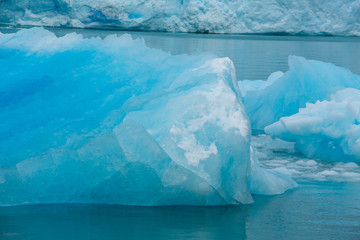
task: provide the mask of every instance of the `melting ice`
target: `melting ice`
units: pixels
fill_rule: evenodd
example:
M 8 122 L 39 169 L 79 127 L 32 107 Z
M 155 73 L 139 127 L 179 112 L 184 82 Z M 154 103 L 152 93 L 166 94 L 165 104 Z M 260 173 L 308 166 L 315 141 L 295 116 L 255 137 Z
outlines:
M 349 70 L 332 64 L 314 60 L 308 60 L 302 57 L 293 56 L 289 56 L 289 70 L 285 73 L 278 72 L 271 75 L 267 81 L 240 81 L 239 85 L 243 92 L 245 109 L 249 116 L 251 123 L 253 129 L 264 129 L 264 127 L 277 121 L 282 117 L 289 116 L 298 112 L 300 108 L 304 108 L 307 103 L 315 103 L 316 101 L 329 100 L 331 95 L 345 88 L 353 88 L 360 89 L 360 77 Z
M 265 132 L 274 137 L 289 141 L 296 142 L 296 149 L 309 157 L 335 161 L 360 161 L 360 90 L 350 88 L 346 88 L 337 92 L 331 96 L 330 100 L 318 101 L 314 104 L 308 103 L 305 108 L 299 109 L 299 112 L 288 117 L 283 117 L 277 122 L 265 127 Z
M 191 56 L 185 55 L 174 56 L 159 50 L 147 48 L 141 40 L 132 40 L 130 35 L 85 39 L 74 33 L 58 38 L 52 33 L 41 28 L 20 31 L 14 34 L 0 34 L 0 137 L 0 205 L 43 203 L 112 203 L 130 205 L 214 205 L 248 203 L 253 202 L 251 193 L 264 194 L 278 194 L 296 185 L 294 181 L 278 173 L 261 168 L 250 149 L 250 125 L 241 100 L 241 95 L 237 86 L 233 63 L 227 58 L 218 58 L 208 55 Z
M 305 59 L 301 57 L 289 56 L 289 70 L 285 74 L 278 72 L 272 74 L 267 81 L 240 81 L 239 85 L 243 93 L 245 108 L 251 120 L 253 129 L 264 129 L 267 134 L 291 142 L 295 142 L 295 149 L 310 158 L 321 159 L 327 161 L 350 162 L 360 162 L 360 156 L 360 89 L 360 77 L 347 69 L 328 63 Z

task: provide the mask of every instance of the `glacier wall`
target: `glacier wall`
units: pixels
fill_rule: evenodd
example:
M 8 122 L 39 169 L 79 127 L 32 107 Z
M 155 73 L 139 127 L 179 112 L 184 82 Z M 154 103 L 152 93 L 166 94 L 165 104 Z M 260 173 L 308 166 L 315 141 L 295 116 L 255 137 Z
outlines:
M 241 101 L 241 95 L 236 83 L 235 71 L 230 59 L 205 55 L 193 56 L 183 55 L 173 56 L 162 51 L 146 47 L 142 40 L 132 40 L 130 35 L 85 39 L 80 35 L 73 33 L 58 38 L 52 33 L 41 28 L 34 28 L 11 34 L 0 34 L 0 147 L 0 205 L 47 203 L 107 203 L 131 205 L 215 205 L 249 203 L 253 202 L 251 193 L 277 194 L 297 185 L 293 181 L 261 168 L 250 152 L 250 130 L 249 121 Z
M 301 108 L 297 114 L 282 118 L 277 122 L 265 127 L 265 132 L 271 136 L 280 138 L 287 141 L 296 142 L 295 148 L 306 156 L 312 158 L 318 158 L 329 161 L 352 162 L 350 161 L 360 162 L 360 90 L 351 88 L 347 88 L 337 92 L 331 96 L 330 100 L 318 101 L 314 104 L 308 103 L 305 108 Z
M 22 1 L 10 0 L 2 0 L 0 4 L 0 22 L 15 25 L 26 25 L 66 27 L 110 27 L 129 28 L 147 30 L 185 32 L 237 33 L 278 33 L 303 34 L 327 34 L 348 36 L 353 35 L 360 36 L 360 0 L 340 0 L 336 1 L 316 0 L 292 0 L 288 1 L 272 0 L 265 1 L 255 0 L 213 0 L 209 1 L 201 0 L 111 0 L 27 0 Z

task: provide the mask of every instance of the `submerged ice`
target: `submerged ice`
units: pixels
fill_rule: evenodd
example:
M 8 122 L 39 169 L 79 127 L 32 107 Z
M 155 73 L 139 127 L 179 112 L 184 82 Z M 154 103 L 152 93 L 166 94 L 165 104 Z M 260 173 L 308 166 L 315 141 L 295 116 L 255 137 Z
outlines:
M 174 205 L 178 204 L 209 205 L 248 203 L 253 202 L 251 193 L 266 194 L 278 194 L 296 185 L 293 181 L 275 172 L 262 169 L 250 152 L 250 130 L 249 121 L 241 101 L 241 95 L 237 86 L 233 63 L 227 58 L 215 58 L 209 55 L 190 56 L 186 55 L 173 56 L 160 50 L 147 48 L 141 40 L 132 40 L 130 35 L 85 39 L 74 33 L 58 38 L 52 33 L 41 28 L 35 28 L 11 34 L 0 34 L 0 106 L 0 205 L 42 203 L 111 203 L 131 205 Z
M 356 0 L 328 1 L 324 0 L 293 0 L 289 1 L 281 0 L 254 1 L 250 0 L 148 0 L 41 0 L 8 1 L 0 1 L 0 22 L 18 25 L 78 27 L 113 27 L 185 32 L 244 33 L 272 33 L 309 34 L 360 35 L 360 2 Z

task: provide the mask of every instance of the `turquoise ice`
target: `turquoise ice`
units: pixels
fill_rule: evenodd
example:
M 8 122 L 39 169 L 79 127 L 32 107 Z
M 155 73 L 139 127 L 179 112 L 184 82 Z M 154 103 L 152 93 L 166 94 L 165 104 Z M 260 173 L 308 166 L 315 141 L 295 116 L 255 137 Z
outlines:
M 250 125 L 242 103 L 233 65 L 230 59 L 205 55 L 193 56 L 183 55 L 173 56 L 162 51 L 146 47 L 142 40 L 133 40 L 130 35 L 85 39 L 80 35 L 74 33 L 58 38 L 52 33 L 40 27 L 16 32 L 15 34 L 0 34 L 0 125 L 0 205 L 46 203 L 108 203 L 130 205 L 215 205 L 249 203 L 253 201 L 251 193 L 278 194 L 296 185 L 292 180 L 261 168 L 250 153 Z
M 306 156 L 312 158 L 320 158 L 324 160 L 328 160 L 346 162 L 360 162 L 360 90 L 350 88 L 346 88 L 331 96 L 330 100 L 318 101 L 314 104 L 308 103 L 305 108 L 299 109 L 299 112 L 288 117 L 283 117 L 277 122 L 265 127 L 265 132 L 273 137 L 277 137 L 287 141 L 296 142 L 295 148 Z
M 295 142 L 295 149 L 310 158 L 342 162 L 360 162 L 359 114 L 360 110 L 360 77 L 347 69 L 328 63 L 312 60 L 307 60 L 301 57 L 289 56 L 289 70 L 285 73 L 275 72 L 265 81 L 240 81 L 239 86 L 243 95 L 244 105 L 252 124 L 253 129 L 264 129 L 266 133 L 275 138 L 279 138 L 286 141 Z
M 360 89 L 360 77 L 349 70 L 329 63 L 313 60 L 308 60 L 302 57 L 294 56 L 289 56 L 289 70 L 285 73 L 278 72 L 271 75 L 267 81 L 240 81 L 239 85 L 244 96 L 244 103 L 246 111 L 251 121 L 251 125 L 253 129 L 261 129 L 277 121 L 282 117 L 293 115 L 299 111 L 299 108 L 304 108 L 307 103 L 315 103 L 316 101 L 329 100 L 331 95 L 345 88 L 353 88 Z

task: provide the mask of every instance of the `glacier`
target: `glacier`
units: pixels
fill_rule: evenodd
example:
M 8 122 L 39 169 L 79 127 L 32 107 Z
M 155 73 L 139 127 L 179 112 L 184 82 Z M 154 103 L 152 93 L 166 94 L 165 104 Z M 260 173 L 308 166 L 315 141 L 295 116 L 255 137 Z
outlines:
M 345 88 L 351 88 L 360 89 L 360 77 L 349 70 L 345 68 L 337 66 L 333 64 L 314 60 L 308 60 L 302 57 L 294 56 L 289 56 L 288 62 L 289 66 L 289 70 L 285 73 L 280 72 L 276 72 L 270 75 L 268 80 L 264 81 L 239 81 L 239 86 L 243 95 L 243 99 L 246 111 L 250 119 L 252 128 L 258 130 L 262 130 L 267 126 L 280 120 L 280 118 L 292 115 L 298 112 L 300 108 L 304 108 L 307 103 L 314 103 L 317 101 L 329 100 L 331 95 Z
M 290 116 L 281 118 L 279 121 L 265 127 L 265 132 L 271 136 L 279 138 L 286 141 L 295 142 L 295 148 L 306 156 L 312 158 L 318 158 L 329 161 L 354 162 L 360 162 L 360 90 L 351 88 L 347 88 L 337 92 L 331 96 L 330 100 L 318 101 L 314 104 L 308 103 L 305 108 L 300 108 L 298 113 Z
M 0 1 L 0 23 L 15 25 L 20 25 L 89 28 L 111 28 L 134 29 L 162 31 L 189 32 L 232 33 L 277 33 L 323 35 L 360 36 L 360 0 L 327 1 L 323 0 L 269 0 L 265 1 L 255 0 L 163 0 L 30 0 L 17 1 L 13 0 Z
M 79 34 L 73 33 L 60 37 L 42 28 L 33 28 L 10 34 L 0 34 L 0 144 L 0 206 L 45 203 L 99 203 L 152 206 L 165 205 L 218 205 L 248 203 L 253 202 L 252 194 L 279 194 L 297 185 L 294 181 L 274 171 L 268 171 L 260 166 L 251 150 L 249 121 L 241 101 L 241 94 L 236 82 L 234 66 L 229 58 L 220 58 L 207 54 L 194 56 L 184 55 L 173 56 L 160 50 L 148 48 L 142 39 L 133 40 L 129 34 L 120 36 L 112 35 L 102 39 L 98 37 L 86 39 Z

